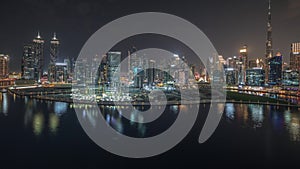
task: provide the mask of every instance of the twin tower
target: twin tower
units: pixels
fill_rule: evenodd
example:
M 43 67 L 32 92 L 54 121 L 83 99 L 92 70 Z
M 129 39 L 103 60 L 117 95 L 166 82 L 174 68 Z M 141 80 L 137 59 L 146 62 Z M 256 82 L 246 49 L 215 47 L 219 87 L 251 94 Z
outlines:
M 28 80 L 34 80 L 38 82 L 40 82 L 44 69 L 44 44 L 45 42 L 43 38 L 41 37 L 39 31 L 37 35 L 32 42 L 24 45 L 23 51 L 22 64 L 21 68 L 22 72 L 22 78 Z M 55 32 L 50 42 L 50 63 L 48 67 L 48 79 L 54 78 L 55 64 L 57 60 L 59 52 L 60 41 L 56 38 L 56 34 Z

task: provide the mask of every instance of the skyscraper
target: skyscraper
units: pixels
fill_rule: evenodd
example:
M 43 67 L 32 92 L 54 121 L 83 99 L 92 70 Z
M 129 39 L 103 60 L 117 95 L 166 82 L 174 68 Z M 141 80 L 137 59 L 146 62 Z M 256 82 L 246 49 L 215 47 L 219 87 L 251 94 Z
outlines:
M 226 84 L 229 85 L 238 85 L 238 71 L 236 69 L 229 67 L 230 68 L 225 68 Z
M 68 74 L 68 67 L 67 63 L 55 63 L 55 81 L 58 82 L 67 82 Z
M 280 52 L 277 52 L 276 56 L 273 57 L 269 59 L 269 64 L 268 62 L 269 68 L 269 72 L 268 81 L 269 85 L 280 85 L 282 81 L 282 56 Z
M 128 63 L 129 61 L 128 65 L 129 81 L 131 81 L 134 79 L 134 75 L 135 73 L 133 72 L 139 68 L 141 68 L 142 64 L 141 65 L 142 60 L 143 59 L 134 52 L 136 52 L 139 50 L 135 49 L 137 48 L 133 46 L 128 52 Z
M 267 33 L 266 48 L 266 58 L 272 58 L 273 54 L 272 43 L 272 31 L 271 18 L 272 20 L 271 11 L 271 0 L 269 0 L 268 13 L 267 29 Z
M 32 46 L 33 44 L 33 52 L 34 66 L 33 64 L 34 70 L 34 79 L 37 81 L 39 81 L 41 77 L 43 72 L 44 60 L 44 41 L 41 37 L 39 31 L 37 37 L 36 36 L 33 40 Z
M 73 80 L 78 84 L 85 84 L 86 82 L 86 76 L 87 62 L 86 58 L 79 58 L 81 59 L 77 59 L 75 63 L 74 61 L 75 64 L 73 72 L 74 74 Z
M 299 71 L 300 67 L 300 42 L 296 43 L 292 43 L 291 45 L 290 60 L 290 69 L 294 71 Z
M 267 24 L 267 37 L 266 44 L 265 63 L 266 63 L 265 66 L 266 72 L 265 70 L 266 74 L 266 79 L 268 79 L 269 75 L 269 65 L 268 67 L 269 59 L 271 59 L 273 56 L 272 39 L 272 28 L 271 21 L 272 17 L 271 12 L 271 0 L 269 0 L 268 3 L 268 12 L 267 17 L 268 15 L 267 19 L 268 17 Z
M 60 42 L 57 38 L 56 35 L 56 33 L 54 33 L 53 37 L 50 42 L 50 63 L 48 69 L 48 78 L 50 82 L 54 82 L 57 78 L 55 76 L 56 69 L 55 67 L 57 60 L 59 52 L 59 48 Z
M 8 73 L 9 69 L 8 71 L 9 67 L 9 57 L 8 55 L 0 54 L 0 78 L 5 78 L 7 77 L 9 72 Z
M 247 69 L 249 68 L 248 61 L 248 50 L 247 45 L 244 45 L 240 50 L 240 58 L 246 70 Z
M 265 73 L 264 69 L 256 67 L 255 68 L 247 69 L 246 72 L 246 85 L 251 86 L 264 86 L 265 82 Z
M 120 82 L 120 70 L 119 66 L 121 62 L 121 52 L 108 52 L 107 55 L 107 61 L 108 69 L 107 74 L 108 82 L 110 83 L 110 87 L 115 88 L 119 86 Z
M 96 79 L 96 82 L 98 82 L 102 84 L 102 85 L 108 82 L 107 77 L 108 66 L 107 63 L 107 55 L 103 55 L 102 58 L 100 66 L 98 68 L 98 79 Z
M 240 78 L 239 83 L 241 84 L 245 84 L 245 79 L 246 81 L 245 77 L 246 73 L 246 69 L 248 69 L 248 56 L 247 45 L 244 45 L 240 50 L 240 60 L 239 64 L 240 62 L 239 68 Z
M 148 85 L 151 86 L 152 86 L 155 81 L 155 77 L 156 71 L 155 67 L 156 61 L 154 60 L 150 60 L 149 63 L 149 68 L 146 70 L 147 76 Z
M 283 71 L 282 80 L 282 85 L 287 86 L 299 86 L 299 72 L 294 70 L 285 70 Z
M 34 54 L 33 45 L 31 44 L 25 44 L 23 48 L 22 65 L 21 64 L 22 78 L 25 79 L 34 79 Z

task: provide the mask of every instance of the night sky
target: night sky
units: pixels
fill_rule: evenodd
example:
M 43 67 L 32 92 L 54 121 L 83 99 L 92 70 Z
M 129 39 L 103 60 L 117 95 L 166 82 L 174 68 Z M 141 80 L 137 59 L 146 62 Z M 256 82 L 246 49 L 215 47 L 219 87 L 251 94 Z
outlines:
M 139 12 L 163 12 L 173 14 L 188 20 L 199 27 L 208 37 L 211 40 L 218 52 L 226 58 L 231 56 L 238 55 L 239 48 L 244 44 L 248 44 L 250 59 L 264 56 L 265 51 L 267 8 L 267 0 L 196 0 L 192 1 L 184 0 L 180 1 L 144 0 L 99 0 L 95 1 L 89 0 L 82 1 L 74 0 L 57 0 L 53 1 L 33 0 L 25 0 L 15 1 L 1 1 L 0 12 L 0 53 L 8 54 L 11 58 L 10 67 L 11 71 L 20 71 L 20 67 L 23 45 L 33 40 L 39 30 L 46 42 L 45 47 L 45 56 L 48 61 L 49 55 L 48 48 L 53 32 L 57 32 L 57 36 L 61 41 L 60 58 L 67 57 L 77 57 L 78 53 L 85 42 L 92 34 L 102 26 L 107 23 L 122 16 Z M 289 61 L 290 43 L 300 41 L 300 0 L 273 0 L 272 3 L 273 44 L 274 52 L 281 51 L 284 56 L 284 61 Z M 136 46 L 142 45 L 140 44 L 133 44 Z

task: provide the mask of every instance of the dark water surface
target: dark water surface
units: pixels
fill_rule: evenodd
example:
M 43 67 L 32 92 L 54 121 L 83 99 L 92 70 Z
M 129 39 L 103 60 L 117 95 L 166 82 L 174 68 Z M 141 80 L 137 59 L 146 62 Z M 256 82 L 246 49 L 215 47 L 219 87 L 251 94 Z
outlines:
M 15 96 L 5 92 L 0 98 L 0 169 L 13 168 L 97 168 L 211 168 L 257 168 L 282 167 L 300 167 L 300 110 L 292 108 L 250 104 L 226 104 L 222 120 L 212 137 L 206 143 L 198 144 L 198 138 L 210 104 L 200 105 L 200 112 L 196 123 L 191 131 L 185 139 L 172 149 L 158 156 L 142 159 L 131 159 L 114 155 L 104 150 L 98 146 L 85 134 L 78 121 L 72 104 L 57 102 L 50 102 Z M 168 106 L 164 114 L 155 122 L 145 125 L 131 122 L 121 117 L 114 107 L 101 107 L 105 119 L 116 130 L 127 135 L 137 137 L 149 137 L 162 132 L 170 126 L 175 121 L 179 109 L 184 109 L 188 112 L 189 106 Z M 82 106 L 83 115 L 90 114 L 97 117 Z M 133 114 L 133 118 L 140 118 L 138 114 Z

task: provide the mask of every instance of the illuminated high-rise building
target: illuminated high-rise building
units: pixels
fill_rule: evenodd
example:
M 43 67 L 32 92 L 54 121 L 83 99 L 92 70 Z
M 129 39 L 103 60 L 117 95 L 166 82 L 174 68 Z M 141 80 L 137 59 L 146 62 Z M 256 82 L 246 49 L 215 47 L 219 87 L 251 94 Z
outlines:
M 55 63 L 55 81 L 58 82 L 67 82 L 68 74 L 68 64 L 66 63 Z
M 240 60 L 241 60 L 243 65 L 245 69 L 248 69 L 249 68 L 248 61 L 248 52 L 247 45 L 244 45 L 240 50 Z
M 129 76 L 128 74 L 129 81 L 132 81 L 134 78 L 134 70 L 141 66 L 141 58 L 138 57 L 136 53 L 137 51 L 136 47 L 133 46 L 129 51 L 128 49 L 128 72 Z
M 8 77 L 9 65 L 9 57 L 8 55 L 0 54 L 0 78 L 4 78 Z
M 107 74 L 107 79 L 109 84 L 110 82 L 110 86 L 111 88 L 115 88 L 119 87 L 120 81 L 120 70 L 119 66 L 121 62 L 121 52 L 108 52 L 107 55 Z
M 237 56 L 235 56 L 227 58 L 226 62 L 227 68 L 231 68 L 238 69 L 240 60 L 239 59 Z
M 245 84 L 246 69 L 248 68 L 248 56 L 247 45 L 244 45 L 240 50 L 239 65 L 239 84 Z
M 77 83 L 78 84 L 86 84 L 86 72 L 87 66 L 86 68 L 87 62 L 86 58 L 81 58 L 76 60 L 73 72 L 74 74 L 73 81 Z
M 233 68 L 229 67 L 230 68 L 225 68 L 226 84 L 229 85 L 238 85 L 238 70 L 237 70 Z
M 268 17 L 267 24 L 267 35 L 266 46 L 265 61 L 265 65 L 266 79 L 269 79 L 269 72 L 270 72 L 268 64 L 269 62 L 269 58 L 270 60 L 273 56 L 272 39 L 272 28 L 271 21 L 272 17 L 271 12 L 271 0 L 269 0 L 268 3 L 268 12 L 267 17 L 268 15 L 267 19 Z
M 299 84 L 299 72 L 294 70 L 285 70 L 283 71 L 282 80 L 282 85 L 287 86 L 298 86 Z
M 268 62 L 269 68 L 269 72 L 268 81 L 269 85 L 280 85 L 282 81 L 282 58 L 283 58 L 280 52 L 276 52 L 278 53 L 273 57 L 269 59 L 269 64 Z
M 98 79 L 96 79 L 96 82 L 103 84 L 102 85 L 108 82 L 107 75 L 108 68 L 107 61 L 107 55 L 103 55 L 102 58 L 100 66 L 98 68 Z
M 296 43 L 292 43 L 291 45 L 290 60 L 290 69 L 294 71 L 299 71 L 300 67 L 300 42 Z
M 90 66 L 89 77 L 90 75 L 89 79 L 91 84 L 98 84 L 100 83 L 99 78 L 99 71 L 100 67 L 99 63 L 101 63 L 100 57 L 96 54 L 92 59 L 91 68 Z
M 150 86 L 154 84 L 153 83 L 155 82 L 155 77 L 156 73 L 155 64 L 156 64 L 155 60 L 150 60 L 149 63 L 149 68 L 146 70 L 147 76 L 148 85 Z
M 264 86 L 265 82 L 265 73 L 264 69 L 257 67 L 253 67 L 255 68 L 247 69 L 246 72 L 246 85 L 251 86 Z
M 56 35 L 56 33 L 54 33 L 53 37 L 50 42 L 50 63 L 48 69 L 48 78 L 50 82 L 54 82 L 55 80 L 56 78 L 57 80 L 55 73 L 56 73 L 55 69 L 56 70 L 55 66 L 56 64 L 59 52 L 59 48 L 60 42 L 57 38 Z
M 272 17 L 271 12 L 271 0 L 269 0 L 268 7 L 268 14 L 267 29 L 267 33 L 266 48 L 266 58 L 272 58 L 273 54 L 272 43 L 272 28 L 271 21 Z
M 44 59 L 44 41 L 42 37 L 41 38 L 39 31 L 38 34 L 33 40 L 32 47 L 33 45 L 33 55 L 34 65 L 33 63 L 34 71 L 34 80 L 39 81 L 41 78 L 43 73 Z
M 34 79 L 34 54 L 33 45 L 31 44 L 26 44 L 25 46 L 24 44 L 23 51 L 22 62 L 21 69 L 22 73 L 21 75 L 23 79 Z

